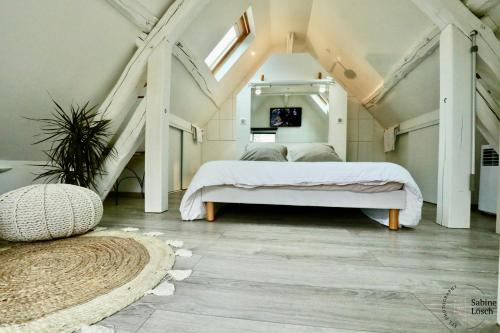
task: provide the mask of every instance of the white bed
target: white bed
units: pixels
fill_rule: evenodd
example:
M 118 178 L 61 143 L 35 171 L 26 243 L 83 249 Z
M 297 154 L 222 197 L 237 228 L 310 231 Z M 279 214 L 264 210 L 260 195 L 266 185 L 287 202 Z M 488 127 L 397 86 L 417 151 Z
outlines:
M 188 220 L 206 218 L 210 221 L 214 220 L 214 203 L 237 203 L 306 206 L 361 208 L 371 218 L 387 226 L 392 230 L 397 230 L 400 225 L 412 227 L 419 223 L 421 216 L 422 198 L 419 188 L 407 170 L 398 165 L 390 163 L 364 162 L 279 162 L 245 161 L 212 161 L 204 164 L 198 171 L 183 198 L 180 207 L 182 218 Z M 349 185 L 354 184 L 383 186 L 388 183 L 401 183 L 402 189 L 372 193 L 322 189 L 319 185 Z

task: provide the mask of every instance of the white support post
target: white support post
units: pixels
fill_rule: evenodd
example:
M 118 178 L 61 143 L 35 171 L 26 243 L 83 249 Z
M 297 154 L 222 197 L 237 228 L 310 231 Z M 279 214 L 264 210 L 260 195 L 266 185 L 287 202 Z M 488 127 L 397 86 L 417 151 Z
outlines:
M 329 87 L 329 115 L 328 138 L 328 143 L 333 146 L 341 159 L 345 161 L 347 160 L 347 93 L 337 82 Z
M 453 25 L 448 25 L 442 32 L 440 40 L 440 108 L 439 149 L 438 191 L 437 223 L 450 228 L 470 228 L 470 220 L 471 194 L 470 187 L 472 140 L 472 119 L 473 115 L 472 102 L 472 67 L 471 40 Z
M 146 98 L 146 122 L 145 145 L 145 212 L 150 212 L 159 213 L 168 210 L 169 146 L 169 123 L 170 101 L 170 91 L 172 56 L 172 46 L 167 40 L 163 40 L 153 51 L 148 61 L 147 74 L 147 78 L 148 84 Z

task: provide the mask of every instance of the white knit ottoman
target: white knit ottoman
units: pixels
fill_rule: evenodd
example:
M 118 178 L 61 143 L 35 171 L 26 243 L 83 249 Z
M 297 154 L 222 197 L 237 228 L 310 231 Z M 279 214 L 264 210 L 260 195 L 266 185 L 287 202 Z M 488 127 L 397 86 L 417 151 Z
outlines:
M 0 238 L 10 241 L 24 241 L 47 240 L 85 233 L 96 226 L 102 217 L 103 209 L 102 203 L 98 195 L 89 189 L 77 186 L 65 184 L 43 184 L 24 187 L 8 192 L 0 196 Z

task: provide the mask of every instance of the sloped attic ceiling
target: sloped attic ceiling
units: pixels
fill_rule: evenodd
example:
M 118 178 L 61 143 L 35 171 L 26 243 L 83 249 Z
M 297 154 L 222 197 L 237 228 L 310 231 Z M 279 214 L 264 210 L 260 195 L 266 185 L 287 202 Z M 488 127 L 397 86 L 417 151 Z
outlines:
M 379 0 L 375 1 L 357 0 L 244 0 L 212 0 L 210 5 L 182 37 L 183 42 L 201 62 L 232 23 L 251 5 L 256 14 L 257 38 L 240 60 L 219 83 L 212 79 L 215 94 L 220 101 L 224 100 L 241 81 L 252 76 L 249 72 L 258 68 L 255 64 L 273 52 L 285 52 L 287 32 L 294 31 L 296 38 L 294 50 L 300 52 L 309 52 L 315 56 L 325 68 L 330 69 L 338 56 L 344 65 L 356 71 L 357 77 L 353 80 L 345 79 L 341 65 L 336 66 L 332 76 L 344 85 L 351 95 L 361 101 L 383 83 L 384 78 L 407 54 L 412 47 L 429 33 L 435 26 L 410 0 Z M 438 97 L 439 77 L 437 52 L 428 59 L 398 87 L 371 112 L 383 125 L 388 126 L 436 109 L 439 101 Z M 250 51 L 258 52 L 253 58 Z M 409 101 L 419 102 L 409 106 Z M 423 86 L 427 89 L 415 89 Z
M 0 50 L 3 56 L 0 71 L 3 83 L 0 89 L 0 130 L 3 138 L 10 138 L 0 142 L 0 159 L 17 159 L 32 160 L 42 158 L 39 148 L 30 146 L 38 127 L 35 123 L 25 120 L 21 116 L 40 117 L 47 116 L 51 109 L 47 91 L 67 106 L 71 101 L 82 102 L 88 99 L 97 104 L 103 100 L 119 76 L 136 47 L 135 41 L 141 30 L 123 16 L 105 0 L 46 0 L 0 1 Z M 241 58 L 219 82 L 209 77 L 215 99 L 220 105 L 251 77 L 262 62 L 273 52 L 284 52 L 286 35 L 290 30 L 296 33 L 295 51 L 310 51 L 328 70 L 338 56 L 344 65 L 356 71 L 357 77 L 353 80 L 345 79 L 341 66 L 336 66 L 333 75 L 354 96 L 362 100 L 380 85 L 385 75 L 405 56 L 409 49 L 433 28 L 433 23 L 408 0 L 211 0 L 202 12 L 179 39 L 201 63 L 223 34 L 250 5 L 253 9 L 256 37 Z M 438 105 L 438 65 L 436 53 L 425 61 L 393 90 L 378 106 L 370 111 L 383 125 L 387 126 L 436 109 Z M 172 84 L 172 112 L 195 124 L 204 125 L 216 109 L 179 62 L 174 58 Z M 158 18 L 174 0 L 137 0 Z
M 47 117 L 52 108 L 48 92 L 65 106 L 72 102 L 83 103 L 89 99 L 94 103 L 100 103 L 107 95 L 134 51 L 134 41 L 137 35 L 137 28 L 119 15 L 104 1 L 83 1 L 53 0 L 47 1 L 23 0 L 21 1 L 0 1 L 0 51 L 2 58 L 0 65 L 0 75 L 2 83 L 0 89 L 0 159 L 36 160 L 44 158 L 39 148 L 30 145 L 34 140 L 33 135 L 39 132 L 38 124 L 21 117 Z
M 344 85 L 351 94 L 361 101 L 375 90 L 398 62 L 405 57 L 408 51 L 434 27 L 431 21 L 409 0 L 389 0 L 375 1 L 353 0 L 348 1 L 338 0 L 314 0 L 307 36 L 309 48 L 326 69 L 330 69 L 338 57 L 344 66 L 354 70 L 358 76 L 352 80 L 345 78 L 343 67 L 337 64 L 334 69 L 333 76 Z M 410 92 L 410 98 L 419 95 L 420 102 L 415 106 L 410 105 L 410 100 L 402 103 L 396 99 L 386 99 L 372 114 L 385 126 L 402 121 L 423 113 L 435 110 L 440 99 L 421 90 L 434 90 L 439 87 L 438 77 L 434 73 L 438 72 L 436 61 L 432 61 L 416 70 L 428 79 L 423 83 L 420 79 L 415 82 L 427 88 Z M 418 111 L 408 110 L 417 106 Z M 407 97 L 408 90 L 401 91 Z
M 209 5 L 205 9 L 194 21 L 181 37 L 180 40 L 193 54 L 201 65 L 204 66 L 204 60 L 206 57 L 227 31 L 240 17 L 250 6 L 252 8 L 253 18 L 255 25 L 255 38 L 246 51 L 229 71 L 219 82 L 209 73 L 206 78 L 216 101 L 220 105 L 226 100 L 236 87 L 253 69 L 263 58 L 267 57 L 269 46 L 271 44 L 269 36 L 270 29 L 269 6 L 269 0 L 211 0 Z

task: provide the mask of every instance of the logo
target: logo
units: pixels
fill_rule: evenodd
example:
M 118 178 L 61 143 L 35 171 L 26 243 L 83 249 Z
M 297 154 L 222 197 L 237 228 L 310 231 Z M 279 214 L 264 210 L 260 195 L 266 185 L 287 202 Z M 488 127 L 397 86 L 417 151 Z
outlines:
M 447 326 L 453 330 L 473 330 L 479 328 L 487 318 L 495 316 L 497 308 L 497 302 L 495 298 L 485 294 L 481 289 L 473 285 L 467 284 L 455 284 L 451 286 L 443 297 L 442 302 L 441 311 L 442 319 Z

